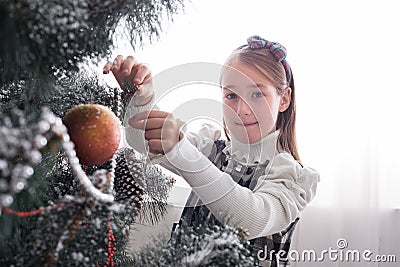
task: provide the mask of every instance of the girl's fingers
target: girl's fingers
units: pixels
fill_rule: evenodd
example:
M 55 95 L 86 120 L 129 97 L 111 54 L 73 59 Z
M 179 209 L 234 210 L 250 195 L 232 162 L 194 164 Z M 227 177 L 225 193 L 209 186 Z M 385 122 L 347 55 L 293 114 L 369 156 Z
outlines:
M 123 75 L 127 76 L 131 74 L 134 67 L 137 62 L 135 58 L 133 56 L 129 56 L 122 62 L 120 70 L 121 71 Z
M 140 97 L 144 99 L 148 99 L 148 98 L 152 97 L 153 93 L 154 93 L 152 87 L 153 89 L 152 78 L 151 73 L 150 73 L 144 77 L 143 82 L 139 87 L 140 91 Z
M 111 71 L 122 89 L 127 81 L 131 85 L 135 84 L 139 86 L 140 93 L 139 94 L 142 101 L 137 103 L 139 105 L 143 105 L 149 102 L 153 95 L 151 70 L 147 64 L 138 63 L 134 56 L 129 56 L 125 59 L 122 55 L 118 55 L 113 62 L 108 62 L 104 65 L 103 70 L 103 74 L 107 74 Z
M 150 152 L 157 153 L 168 153 L 176 144 L 180 139 L 180 130 L 181 122 L 175 119 L 171 113 L 163 111 L 157 110 L 146 110 L 138 113 L 130 118 L 128 122 L 131 127 L 145 131 L 144 136 L 147 141 L 149 146 Z
M 138 113 L 133 116 L 129 118 L 128 123 L 131 127 L 144 130 L 153 129 L 162 127 L 166 119 L 170 114 L 170 113 L 164 111 L 156 110 L 147 110 Z
M 169 116 L 173 116 L 168 112 L 154 109 L 152 110 L 148 110 L 140 112 L 136 114 L 129 119 L 131 121 L 136 121 L 143 120 L 149 118 L 165 118 Z
M 161 128 L 157 128 L 157 129 L 146 130 L 144 135 L 146 140 L 157 139 L 162 139 L 162 130 Z
M 108 62 L 104 65 L 103 70 L 103 74 L 107 74 L 109 73 L 112 66 L 112 62 Z
M 150 111 L 146 110 L 148 111 L 144 111 L 140 112 L 129 118 L 128 123 L 131 127 L 138 129 L 140 129 L 144 130 L 144 121 L 147 119 L 150 112 Z
M 137 120 L 129 120 L 128 122 L 130 126 L 134 128 L 148 131 L 149 130 L 157 129 L 162 128 L 166 120 L 164 119 L 166 118 L 147 118 L 149 119 Z
M 148 139 L 148 144 L 150 152 L 155 153 L 165 154 L 172 150 L 178 141 L 174 141 L 167 139 L 161 139 L 155 138 L 153 139 Z
M 149 142 L 148 143 L 149 149 L 151 153 L 160 154 L 164 154 L 163 144 L 162 140 L 158 139 L 151 139 L 147 141 Z
M 147 77 L 152 75 L 150 75 L 151 73 L 150 68 L 145 64 L 139 64 L 137 67 L 137 72 L 134 78 L 134 82 L 137 84 L 141 85 L 142 84 L 147 80 L 151 77 Z
M 156 129 L 162 128 L 163 127 L 166 120 L 165 118 L 150 118 L 146 120 L 145 119 L 144 124 L 145 128 L 144 128 L 146 131 Z
M 113 73 L 117 72 L 119 71 L 124 60 L 124 57 L 121 55 L 119 55 L 114 59 L 111 70 L 113 71 Z
M 111 70 L 112 72 L 119 83 L 122 75 L 121 74 L 121 70 L 120 72 L 121 65 L 124 61 L 124 57 L 122 55 L 118 55 L 114 60 L 113 62 L 108 62 L 104 65 L 103 70 L 103 74 L 108 74 Z

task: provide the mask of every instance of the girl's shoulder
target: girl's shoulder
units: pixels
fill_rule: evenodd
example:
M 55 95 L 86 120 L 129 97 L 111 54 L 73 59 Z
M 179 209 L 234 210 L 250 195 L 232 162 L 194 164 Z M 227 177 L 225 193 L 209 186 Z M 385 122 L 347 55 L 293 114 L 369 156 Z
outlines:
M 269 178 L 276 178 L 284 176 L 289 177 L 296 181 L 303 179 L 307 177 L 310 179 L 319 181 L 319 176 L 320 178 L 319 172 L 315 169 L 309 166 L 307 166 L 295 160 L 293 156 L 289 153 L 284 151 L 285 152 L 280 152 L 276 154 L 272 161 L 271 167 L 268 171 Z
M 318 171 L 310 167 L 302 165 L 294 159 L 290 153 L 282 152 L 275 156 L 270 167 L 266 171 L 262 179 L 260 179 L 257 185 L 257 190 L 269 189 L 274 184 L 280 188 L 287 188 L 289 191 L 296 192 L 308 203 L 313 199 L 316 193 L 317 185 L 320 180 L 320 175 Z

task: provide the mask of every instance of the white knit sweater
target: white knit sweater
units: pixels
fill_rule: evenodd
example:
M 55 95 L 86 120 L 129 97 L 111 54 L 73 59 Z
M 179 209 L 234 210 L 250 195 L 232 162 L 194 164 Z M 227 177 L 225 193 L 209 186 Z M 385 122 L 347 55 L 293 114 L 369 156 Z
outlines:
M 224 151 L 229 156 L 246 165 L 252 165 L 270 160 L 270 162 L 263 176 L 259 177 L 257 184 L 253 191 L 237 184 L 229 174 L 223 172 L 210 162 L 207 157 L 210 153 L 213 144 L 220 136 L 220 131 L 210 125 L 206 125 L 197 133 L 185 133 L 184 137 L 168 154 L 153 158 L 152 162 L 160 165 L 182 176 L 189 184 L 197 195 L 216 217 L 221 220 L 229 217 L 228 223 L 233 226 L 246 228 L 249 233 L 249 239 L 269 235 L 283 230 L 299 216 L 301 212 L 314 197 L 319 179 L 319 173 L 310 167 L 302 167 L 289 153 L 276 151 L 275 147 L 278 131 L 273 132 L 255 144 L 243 144 L 234 139 L 228 144 Z M 138 151 L 144 153 L 146 149 L 146 144 L 143 131 L 126 127 L 126 138 L 129 144 Z M 152 108 L 152 103 L 145 106 L 129 108 L 128 113 L 132 114 Z

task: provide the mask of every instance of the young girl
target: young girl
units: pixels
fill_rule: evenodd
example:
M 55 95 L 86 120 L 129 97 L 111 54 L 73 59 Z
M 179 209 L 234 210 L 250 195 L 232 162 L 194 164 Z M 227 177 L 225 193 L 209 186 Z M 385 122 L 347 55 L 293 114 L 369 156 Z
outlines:
M 286 266 L 291 237 L 302 211 L 315 195 L 319 175 L 315 170 L 301 165 L 296 143 L 295 128 L 295 88 L 291 68 L 285 59 L 287 50 L 278 43 L 267 41 L 258 36 L 249 37 L 246 44 L 233 51 L 221 71 L 220 79 L 222 91 L 223 121 L 228 141 L 219 140 L 220 135 L 218 130 L 210 125 L 204 125 L 198 134 L 181 132 L 181 123 L 173 117 L 170 113 L 154 109 L 154 95 L 151 85 L 151 72 L 147 66 L 136 62 L 134 58 L 118 56 L 113 63 L 107 63 L 104 68 L 104 73 L 112 72 L 121 86 L 126 80 L 141 85 L 140 95 L 133 101 L 127 134 L 128 143 L 137 150 L 144 152 L 147 146 L 149 151 L 159 155 L 154 161 L 178 173 L 191 185 L 192 191 L 181 217 L 181 222 L 194 226 L 205 221 L 216 223 L 227 223 L 247 230 L 256 266 Z M 143 130 L 146 142 L 143 147 Z

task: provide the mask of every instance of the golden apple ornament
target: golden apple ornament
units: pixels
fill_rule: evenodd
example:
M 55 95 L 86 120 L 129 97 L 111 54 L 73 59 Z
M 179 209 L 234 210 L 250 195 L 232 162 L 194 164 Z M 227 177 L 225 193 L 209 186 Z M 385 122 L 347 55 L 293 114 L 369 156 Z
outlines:
M 71 139 L 74 144 L 77 155 L 81 164 L 88 166 L 98 165 L 104 163 L 112 158 L 119 146 L 121 136 L 119 120 L 111 110 L 105 106 L 97 104 L 83 104 L 76 106 L 67 112 L 63 119 L 63 122 L 67 128 Z

